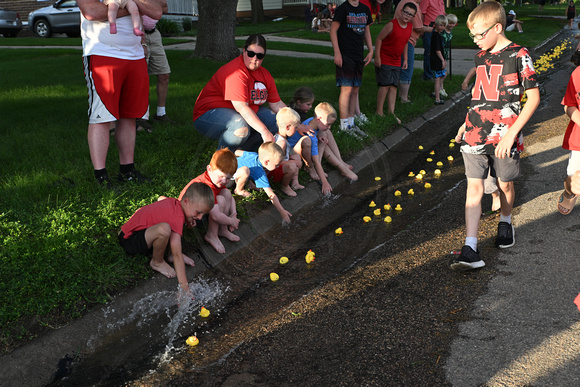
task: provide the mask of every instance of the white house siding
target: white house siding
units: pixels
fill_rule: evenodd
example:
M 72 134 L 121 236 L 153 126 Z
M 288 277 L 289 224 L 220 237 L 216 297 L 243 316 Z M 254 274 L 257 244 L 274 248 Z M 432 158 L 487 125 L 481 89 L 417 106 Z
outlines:
M 266 10 L 281 10 L 283 5 L 283 0 L 263 0 L 263 9 Z M 238 0 L 237 12 L 244 12 L 251 11 L 251 4 L 250 0 Z

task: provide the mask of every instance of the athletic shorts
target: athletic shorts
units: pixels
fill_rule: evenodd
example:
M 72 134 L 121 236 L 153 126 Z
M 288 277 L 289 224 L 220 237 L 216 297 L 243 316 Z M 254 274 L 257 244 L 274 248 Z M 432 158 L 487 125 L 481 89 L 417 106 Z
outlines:
M 442 78 L 446 75 L 446 71 L 444 68 L 443 70 L 437 71 L 433 70 L 432 73 L 433 71 L 434 78 Z
M 580 151 L 571 151 L 569 157 L 567 169 L 567 175 L 570 176 L 574 175 L 575 171 L 580 171 Z
M 129 238 L 125 239 L 125 235 L 122 230 L 118 236 L 119 243 L 125 250 L 129 255 L 134 255 L 139 254 L 146 255 L 152 251 L 152 248 L 148 248 L 145 236 L 146 229 L 138 231 L 133 232 Z
M 381 65 L 380 68 L 375 66 L 375 75 L 377 83 L 377 86 L 382 87 L 389 86 L 393 86 L 398 87 L 399 83 L 401 68 L 397 66 Z
M 462 153 L 465 167 L 465 174 L 467 178 L 485 179 L 490 175 L 495 178 L 499 178 L 502 182 L 508 182 L 513 181 L 520 176 L 520 157 L 518 153 L 508 158 L 502 159 L 497 158 L 495 155 L 483 155 L 466 153 Z
M 341 67 L 336 66 L 336 83 L 337 87 L 347 86 L 354 87 L 360 87 L 362 83 L 362 77 L 364 65 L 363 59 L 357 60 L 347 57 L 343 57 L 343 62 Z
M 154 32 L 149 34 L 145 33 L 145 39 L 147 46 L 147 57 L 146 57 L 149 75 L 155 75 L 168 74 L 171 72 L 164 47 L 163 48 L 161 33 L 156 28 Z
M 272 171 L 268 171 L 267 176 L 268 178 L 277 183 L 281 182 L 284 175 L 282 162 L 277 168 Z
M 85 79 L 87 83 L 88 90 L 89 108 L 88 112 L 90 124 L 110 122 L 115 121 L 120 118 L 141 118 L 146 113 L 149 103 L 149 77 L 147 73 L 147 64 L 145 59 L 135 60 L 127 60 L 101 56 L 94 55 L 83 57 Z

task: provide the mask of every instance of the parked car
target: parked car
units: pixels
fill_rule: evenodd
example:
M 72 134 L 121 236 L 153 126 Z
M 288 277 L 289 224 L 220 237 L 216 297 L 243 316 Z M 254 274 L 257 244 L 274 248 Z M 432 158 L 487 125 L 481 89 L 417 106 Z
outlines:
M 29 27 L 38 37 L 45 38 L 51 37 L 53 33 L 65 33 L 70 37 L 76 37 L 80 36 L 80 10 L 75 0 L 59 0 L 54 5 L 38 9 L 30 13 L 28 19 Z
M 22 29 L 22 22 L 18 13 L 18 12 L 2 8 L 0 8 L 0 33 L 6 37 L 15 37 Z

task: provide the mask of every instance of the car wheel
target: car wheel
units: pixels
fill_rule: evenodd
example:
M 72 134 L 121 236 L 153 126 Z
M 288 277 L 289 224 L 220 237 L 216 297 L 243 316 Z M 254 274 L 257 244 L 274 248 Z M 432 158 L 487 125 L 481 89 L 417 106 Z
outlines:
M 43 19 L 39 19 L 41 20 L 36 21 L 34 25 L 34 31 L 36 35 L 42 38 L 48 38 L 52 36 L 52 31 L 50 25 L 47 20 Z

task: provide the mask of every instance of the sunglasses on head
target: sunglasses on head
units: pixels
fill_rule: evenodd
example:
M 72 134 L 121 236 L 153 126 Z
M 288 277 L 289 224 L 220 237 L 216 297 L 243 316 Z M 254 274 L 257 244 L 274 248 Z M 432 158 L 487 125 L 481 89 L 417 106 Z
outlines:
M 255 55 L 259 61 L 260 60 L 264 59 L 265 55 L 265 53 L 257 53 L 253 51 L 249 50 L 246 49 L 246 52 L 249 58 L 253 58 Z

